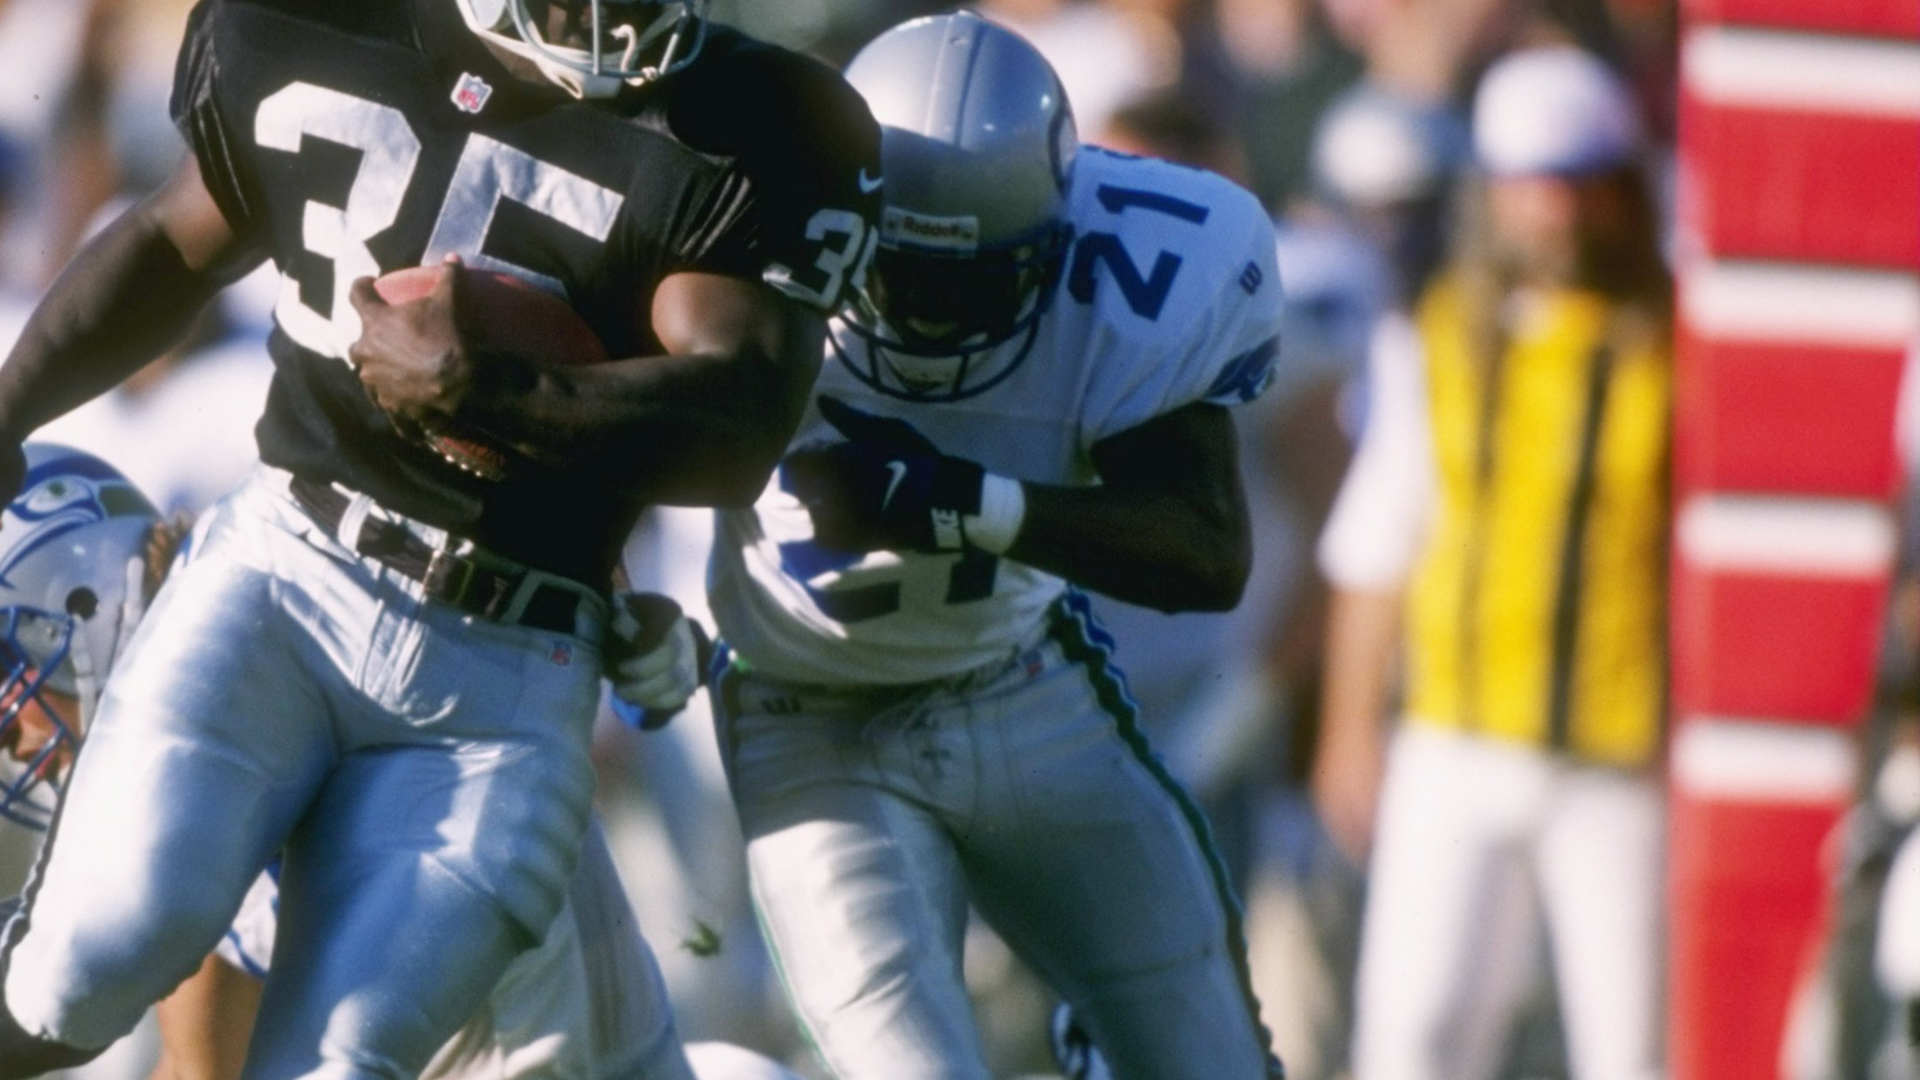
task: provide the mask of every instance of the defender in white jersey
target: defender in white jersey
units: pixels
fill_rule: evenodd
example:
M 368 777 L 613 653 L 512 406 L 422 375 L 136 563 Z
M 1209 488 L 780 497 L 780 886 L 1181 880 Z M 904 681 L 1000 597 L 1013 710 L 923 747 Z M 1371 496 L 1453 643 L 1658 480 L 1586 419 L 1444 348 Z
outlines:
M 847 71 L 883 126 L 884 211 L 880 246 L 856 310 L 836 320 L 815 400 L 778 475 L 752 510 L 722 512 L 711 574 L 712 608 L 728 646 L 716 673 L 717 720 L 764 926 L 803 1024 L 840 1080 L 984 1080 L 988 1076 L 959 966 L 969 901 L 1075 1010 L 1121 1080 L 1247 1080 L 1280 1075 L 1246 981 L 1237 907 L 1197 812 L 1147 748 L 1107 638 L 1075 584 L 1167 610 L 1231 608 L 1240 598 L 1251 547 L 1228 407 L 1257 397 L 1271 378 L 1281 311 L 1272 226 L 1254 197 L 1213 174 L 1079 147 L 1058 79 L 1025 41 L 964 12 L 906 23 L 869 44 Z
M 165 573 L 181 536 L 117 470 L 89 454 L 46 443 L 27 444 L 28 485 L 0 518 L 0 818 L 40 831 L 56 823 L 59 796 L 104 682 Z M 597 826 L 589 833 L 560 913 L 541 939 L 516 957 L 480 1009 L 427 1066 L 422 1080 L 765 1080 L 791 1076 L 772 1063 L 736 1048 L 704 1044 L 681 1048 L 655 957 L 641 936 Z M 237 1080 L 277 936 L 277 865 L 257 880 L 214 957 L 159 1007 L 163 1054 L 154 1075 L 174 1080 Z M 690 662 L 674 672 L 691 646 L 685 619 L 662 617 L 650 626 L 616 619 L 614 631 L 641 643 L 608 671 L 620 693 L 663 714 L 682 705 L 698 683 Z M 18 905 L 0 903 L 0 923 Z

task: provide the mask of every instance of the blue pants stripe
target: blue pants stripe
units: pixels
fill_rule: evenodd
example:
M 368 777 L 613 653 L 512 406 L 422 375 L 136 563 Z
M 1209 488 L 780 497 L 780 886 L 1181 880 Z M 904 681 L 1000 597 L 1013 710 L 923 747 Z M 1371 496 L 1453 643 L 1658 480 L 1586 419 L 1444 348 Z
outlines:
M 1271 1033 L 1260 1020 L 1259 1004 L 1252 987 L 1242 909 L 1203 813 L 1150 746 L 1138 723 L 1139 709 L 1127 687 L 1123 673 L 1111 662 L 1115 641 L 1095 620 L 1085 595 L 1070 589 L 1051 611 L 1049 632 L 1068 660 L 1083 667 L 1101 705 L 1115 720 L 1119 735 L 1140 762 L 1175 802 L 1191 829 L 1208 866 L 1219 899 L 1226 914 L 1227 943 L 1252 1022 L 1262 1046 L 1272 1047 Z M 1279 1060 L 1270 1054 L 1268 1070 L 1270 1080 L 1281 1080 L 1285 1076 Z

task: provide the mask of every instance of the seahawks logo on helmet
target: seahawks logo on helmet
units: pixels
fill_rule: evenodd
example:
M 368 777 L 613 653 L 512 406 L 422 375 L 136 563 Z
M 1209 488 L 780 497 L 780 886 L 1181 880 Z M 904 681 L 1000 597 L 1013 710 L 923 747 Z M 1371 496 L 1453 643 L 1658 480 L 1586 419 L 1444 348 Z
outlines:
M 69 451 L 29 467 L 21 493 L 0 516 L 0 587 L 15 587 L 9 576 L 23 561 L 67 533 L 114 517 L 136 515 L 151 519 L 159 515 L 150 502 L 111 466 L 90 455 Z
M 104 676 L 145 600 L 143 578 L 147 540 L 158 516 L 151 503 L 111 466 L 89 455 L 61 446 L 34 442 L 25 447 L 27 466 L 21 493 L 0 512 L 0 817 L 36 829 L 47 827 Z
M 865 344 L 858 358 L 835 342 L 841 363 L 879 392 L 922 401 L 947 401 L 978 395 L 1007 378 L 1031 353 L 1057 287 L 1072 238 L 1066 198 L 1079 145 L 1072 112 L 1058 77 L 1037 50 L 1018 35 L 969 11 L 908 21 L 871 42 L 848 66 L 847 77 L 880 123 L 885 184 L 881 239 L 863 286 L 843 316 L 843 325 Z

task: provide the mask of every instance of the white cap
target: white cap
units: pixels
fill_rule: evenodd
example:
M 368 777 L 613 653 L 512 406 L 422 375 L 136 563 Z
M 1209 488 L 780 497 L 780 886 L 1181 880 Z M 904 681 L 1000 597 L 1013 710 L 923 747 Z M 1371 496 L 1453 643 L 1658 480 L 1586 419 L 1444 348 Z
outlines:
M 1622 81 L 1594 56 L 1573 46 L 1528 49 L 1503 57 L 1485 74 L 1476 96 L 1473 121 L 1475 151 L 1482 165 L 1494 175 L 1578 174 L 1604 171 L 1629 163 L 1639 149 L 1640 133 L 1634 102 Z
M 1410 102 L 1377 87 L 1364 84 L 1343 95 L 1329 107 L 1316 128 L 1311 163 L 1319 185 L 1342 202 L 1363 206 L 1377 206 L 1414 199 L 1434 192 L 1455 162 L 1437 118 Z

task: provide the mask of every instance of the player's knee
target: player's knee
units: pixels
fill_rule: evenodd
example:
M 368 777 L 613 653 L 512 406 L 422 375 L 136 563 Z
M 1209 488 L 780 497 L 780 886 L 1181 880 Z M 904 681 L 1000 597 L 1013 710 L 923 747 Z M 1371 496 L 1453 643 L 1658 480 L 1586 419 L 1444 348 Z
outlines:
M 42 1037 L 27 1034 L 7 1013 L 4 1006 L 0 1006 L 0 1080 L 27 1080 L 51 1071 L 75 1068 L 90 1062 L 102 1053 L 105 1049 L 83 1049 Z
M 94 914 L 107 916 L 77 924 L 53 921 L 28 933 L 15 952 L 15 962 L 36 972 L 31 981 L 35 991 L 33 1001 L 13 1000 L 23 1020 L 78 1045 L 106 1045 L 129 1031 L 146 1009 L 189 977 L 218 942 L 233 916 L 232 909 L 205 895 L 179 895 L 193 890 L 172 890 L 175 895 L 122 906 L 120 911 L 97 910 Z
M 9 968 L 8 963 L 0 962 L 0 1080 L 24 1080 L 52 1070 L 73 1068 L 88 1063 L 100 1054 L 105 1046 L 90 1049 L 71 1045 L 32 1031 L 17 1018 L 8 1004 L 4 989 Z M 21 905 L 17 897 L 0 902 L 0 926 L 4 924 Z

